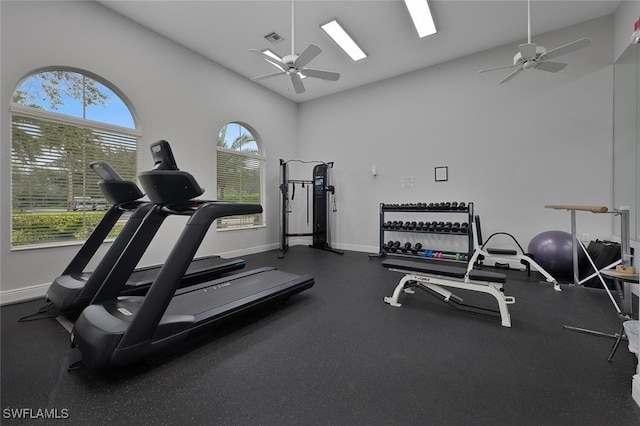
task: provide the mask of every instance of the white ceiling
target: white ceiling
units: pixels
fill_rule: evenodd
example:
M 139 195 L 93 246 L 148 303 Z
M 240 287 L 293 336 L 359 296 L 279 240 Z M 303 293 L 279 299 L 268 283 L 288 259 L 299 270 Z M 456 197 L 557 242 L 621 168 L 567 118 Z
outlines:
M 527 38 L 527 2 L 523 0 L 428 0 L 439 33 L 422 39 L 418 39 L 403 0 L 295 0 L 295 49 L 298 54 L 310 43 L 316 44 L 324 51 L 308 65 L 312 68 L 338 72 L 342 75 L 337 83 L 308 78 L 304 80 L 307 91 L 301 95 L 295 93 L 287 76 L 255 82 L 296 102 L 303 102 L 426 67 L 487 49 L 514 42 L 514 55 L 518 44 Z M 291 0 L 201 0 L 143 1 L 97 0 L 107 7 L 183 45 L 225 67 L 249 78 L 273 72 L 274 68 L 248 50 L 269 48 L 281 56 L 291 54 Z M 621 2 L 617 0 L 531 0 L 533 43 L 536 35 L 611 14 Z M 318 26 L 334 18 L 337 19 L 370 57 L 353 63 Z M 286 39 L 274 45 L 263 37 L 274 31 Z M 574 40 L 559 40 L 556 47 Z M 508 65 L 511 59 L 505 56 L 505 62 L 497 65 Z

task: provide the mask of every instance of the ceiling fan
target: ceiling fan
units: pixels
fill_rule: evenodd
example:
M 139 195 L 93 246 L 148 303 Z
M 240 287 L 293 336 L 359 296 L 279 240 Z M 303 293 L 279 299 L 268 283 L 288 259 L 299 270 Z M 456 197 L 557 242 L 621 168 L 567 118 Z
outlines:
M 567 64 L 563 63 L 548 61 L 549 60 L 589 46 L 592 41 L 588 38 L 582 38 L 567 44 L 548 51 L 543 47 L 531 42 L 531 9 L 530 0 L 528 0 L 528 43 L 519 45 L 519 52 L 514 56 L 512 65 L 502 66 L 494 68 L 480 70 L 479 73 L 503 69 L 516 68 L 498 83 L 500 84 L 507 82 L 526 69 L 536 69 L 554 73 L 563 69 Z
M 291 47 L 291 54 L 285 56 L 280 60 L 268 55 L 257 49 L 249 50 L 261 57 L 276 67 L 281 69 L 277 72 L 251 78 L 252 81 L 262 80 L 282 75 L 289 75 L 294 89 L 297 94 L 305 92 L 305 88 L 301 78 L 305 77 L 318 78 L 323 80 L 332 81 L 337 81 L 340 77 L 339 73 L 308 68 L 305 66 L 321 53 L 321 48 L 314 44 L 310 44 L 300 55 L 295 54 L 294 19 L 295 11 L 294 4 L 294 0 L 292 0 L 291 15 L 292 28 Z

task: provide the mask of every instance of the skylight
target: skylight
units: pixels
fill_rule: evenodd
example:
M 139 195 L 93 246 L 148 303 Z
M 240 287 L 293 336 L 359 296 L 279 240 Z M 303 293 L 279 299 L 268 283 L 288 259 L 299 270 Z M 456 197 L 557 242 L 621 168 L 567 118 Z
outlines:
M 362 50 L 340 25 L 335 19 L 325 24 L 321 25 L 321 27 L 351 58 L 354 61 L 358 61 L 367 57 L 367 56 Z
M 405 3 L 410 14 L 419 37 L 421 38 L 437 33 L 427 0 L 404 0 Z

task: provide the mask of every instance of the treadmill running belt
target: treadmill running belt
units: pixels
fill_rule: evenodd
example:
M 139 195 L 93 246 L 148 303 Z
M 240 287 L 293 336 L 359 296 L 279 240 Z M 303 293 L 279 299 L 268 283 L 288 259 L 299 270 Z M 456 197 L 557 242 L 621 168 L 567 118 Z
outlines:
M 210 257 L 197 258 L 192 261 L 184 276 L 183 281 L 184 286 L 191 283 L 200 282 L 203 280 L 196 278 L 218 275 L 224 272 L 240 269 L 244 267 L 245 261 L 238 259 L 224 259 L 218 256 L 208 256 Z M 127 282 L 127 287 L 149 286 L 157 276 L 161 266 L 154 266 L 152 267 L 144 268 L 135 271 Z
M 241 259 L 225 259 L 218 256 L 208 256 L 194 259 L 187 270 L 181 284 L 186 286 L 219 276 L 223 273 L 233 271 L 244 268 L 246 262 Z M 144 267 L 135 270 L 126 284 L 127 287 L 123 290 L 122 294 L 131 294 L 140 287 L 148 287 L 157 276 L 162 265 L 156 265 L 152 266 Z M 81 280 L 86 281 L 92 272 L 82 272 Z
M 176 294 L 166 311 L 165 315 L 193 315 L 196 322 L 208 317 L 216 316 L 224 312 L 233 311 L 240 307 L 245 307 L 253 302 L 276 297 L 282 293 L 293 294 L 310 287 L 313 283 L 313 278 L 308 276 L 303 277 L 274 269 L 264 268 L 202 284 L 182 289 Z

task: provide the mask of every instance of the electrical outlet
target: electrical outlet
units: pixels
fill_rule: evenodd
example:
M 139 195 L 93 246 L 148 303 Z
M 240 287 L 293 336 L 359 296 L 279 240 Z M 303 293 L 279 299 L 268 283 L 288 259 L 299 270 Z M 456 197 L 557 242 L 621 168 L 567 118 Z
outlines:
M 583 233 L 582 236 L 582 240 L 583 242 L 587 242 L 590 241 L 590 235 L 587 233 Z

